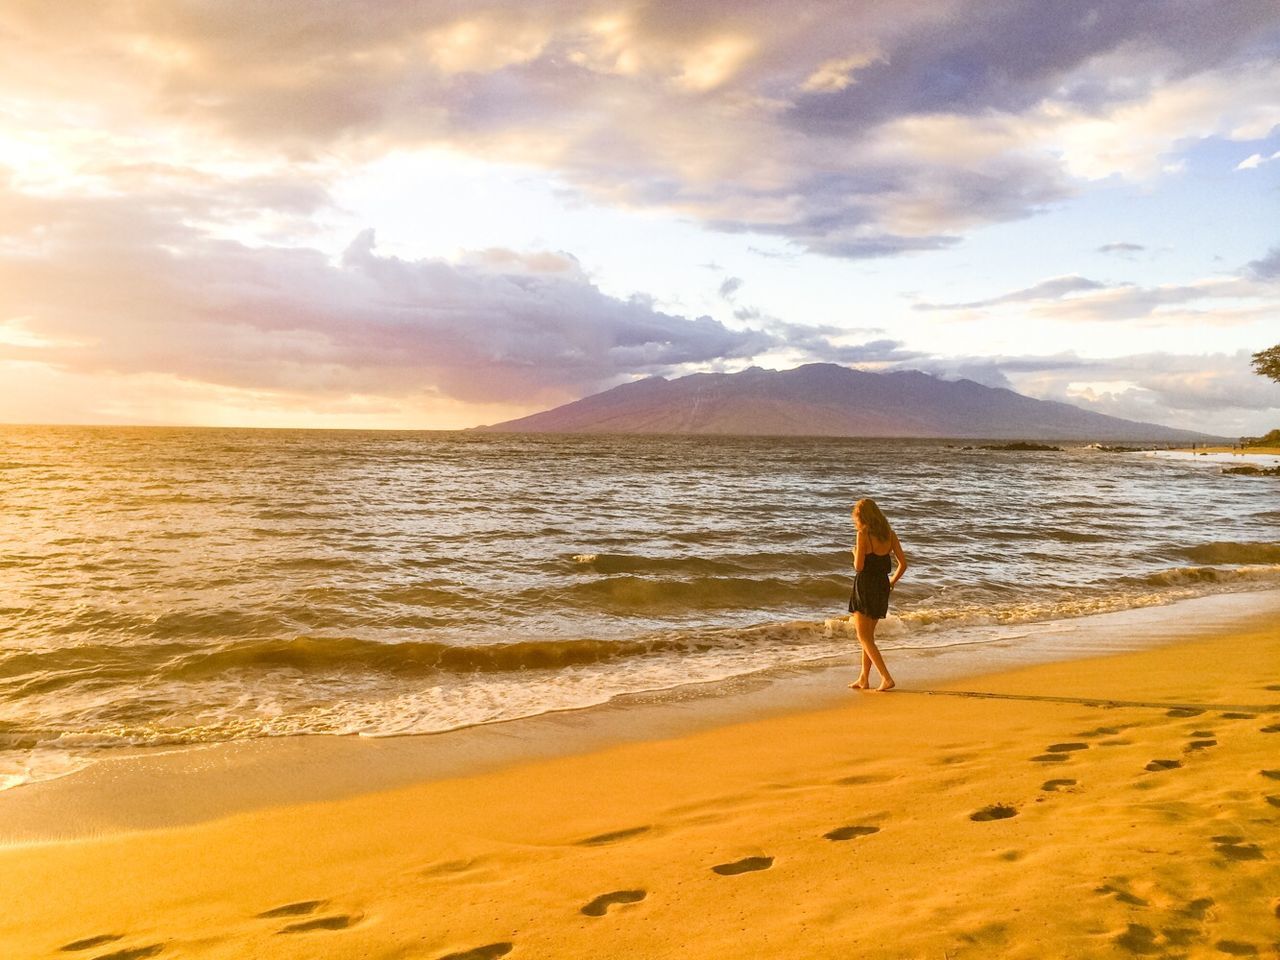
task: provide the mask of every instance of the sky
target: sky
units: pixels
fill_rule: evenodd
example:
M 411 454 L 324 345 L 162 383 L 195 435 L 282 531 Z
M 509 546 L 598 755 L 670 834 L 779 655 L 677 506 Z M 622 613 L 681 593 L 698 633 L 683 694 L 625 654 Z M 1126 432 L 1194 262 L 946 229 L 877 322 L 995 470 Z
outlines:
M 1273 0 L 923 0 L 610 2 L 541 0 L 250 2 L 240 0 L 6 0 L 0 7 L 0 422 L 453 429 L 518 417 L 637 378 L 829 361 L 869 370 L 920 369 L 1125 417 L 1238 437 L 1280 427 L 1280 385 L 1252 373 L 1249 354 L 1280 342 L 1280 5 Z

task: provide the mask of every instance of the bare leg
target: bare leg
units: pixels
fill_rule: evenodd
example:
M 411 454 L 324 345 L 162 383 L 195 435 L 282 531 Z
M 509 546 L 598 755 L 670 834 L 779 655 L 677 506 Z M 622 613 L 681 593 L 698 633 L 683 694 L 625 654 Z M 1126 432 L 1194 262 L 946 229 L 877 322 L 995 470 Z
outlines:
M 854 689 L 866 689 L 869 684 L 872 663 L 865 649 L 861 651 L 861 666 L 860 673 L 856 681 L 848 685 Z
M 864 665 L 868 659 L 881 675 L 882 681 L 876 690 L 883 691 L 891 690 L 896 684 L 886 669 L 882 656 L 875 643 L 874 636 L 877 620 L 860 613 L 854 613 L 855 627 L 859 641 L 863 649 L 863 657 Z

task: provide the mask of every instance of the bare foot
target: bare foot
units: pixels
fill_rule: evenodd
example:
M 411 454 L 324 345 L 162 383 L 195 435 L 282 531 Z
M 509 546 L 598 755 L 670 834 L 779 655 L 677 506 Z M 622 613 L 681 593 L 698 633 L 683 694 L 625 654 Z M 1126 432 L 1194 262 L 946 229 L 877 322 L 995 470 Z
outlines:
M 877 692 L 888 692 L 896 687 L 896 683 L 890 679 L 886 679 L 876 688 Z
M 860 676 L 856 681 L 852 682 L 848 685 L 851 689 L 867 689 L 869 682 L 869 678 L 862 676 Z

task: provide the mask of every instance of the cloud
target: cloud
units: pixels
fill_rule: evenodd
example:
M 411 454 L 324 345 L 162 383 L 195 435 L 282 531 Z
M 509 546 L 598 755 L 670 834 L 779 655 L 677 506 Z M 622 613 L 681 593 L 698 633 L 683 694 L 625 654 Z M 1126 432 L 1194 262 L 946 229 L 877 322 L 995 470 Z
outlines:
M 1245 278 L 1215 277 L 1184 284 L 1172 284 L 1148 287 L 1131 284 L 1103 288 L 1081 296 L 1038 305 L 1035 312 L 1041 316 L 1069 322 L 1112 322 L 1159 317 L 1162 321 L 1225 324 L 1252 322 L 1273 308 L 1267 303 L 1228 308 L 1221 305 L 1226 300 L 1266 300 L 1270 292 Z M 1180 308 L 1176 313 L 1164 308 Z
M 903 341 L 885 336 L 886 331 L 879 327 L 844 328 L 825 324 L 796 324 L 770 315 L 755 307 L 739 305 L 734 312 L 735 318 L 751 323 L 774 338 L 777 345 L 769 352 L 781 362 L 797 363 L 808 362 L 824 362 L 877 367 L 928 357 L 929 353 L 909 348 Z
M 808 253 L 855 260 L 952 249 L 974 228 L 1036 215 L 1104 178 L 1156 179 L 1178 169 L 1195 143 L 1211 137 L 1238 142 L 1245 170 L 1270 161 L 1259 143 L 1280 121 L 1280 8 L 1271 0 L 1029 4 L 1023 0 L 828 3 L 798 0 L 780 17 L 777 3 L 485 0 L 469 3 L 263 4 L 247 0 L 89 3 L 12 0 L 0 6 L 0 61 L 5 64 L 0 150 L 0 351 L 78 371 L 164 376 L 245 391 L 289 391 L 339 405 L 354 390 L 394 399 L 416 393 L 542 404 L 640 373 L 746 361 L 763 352 L 878 365 L 931 359 L 889 334 L 783 324 L 740 302 L 740 277 L 718 276 L 737 321 L 670 314 L 644 296 L 607 296 L 569 251 L 478 249 L 444 260 L 389 257 L 364 234 L 337 260 L 320 253 L 318 235 L 352 212 L 339 209 L 342 189 L 379 157 L 422 149 L 538 169 L 561 196 L 653 211 L 745 235 L 758 256 L 792 261 Z M 919 303 L 918 310 L 1010 310 L 1031 319 L 1227 324 L 1266 317 L 1280 270 L 1274 250 L 1232 275 L 1151 287 L 1067 275 L 962 303 Z M 972 376 L 1028 384 L 1039 371 L 970 357 Z M 1127 383 L 1133 379 L 1099 369 L 1069 383 Z M 1142 245 L 1116 241 L 1099 252 L 1138 253 Z
M 371 230 L 359 234 L 336 261 L 311 248 L 246 244 L 203 228 L 200 195 L 166 192 L 136 196 L 64 199 L 0 192 L 0 352 L 0 364 L 24 383 L 47 383 L 32 371 L 53 369 L 86 385 L 103 376 L 130 378 L 133 384 L 103 409 L 108 419 L 145 420 L 147 390 L 166 390 L 177 419 L 208 416 L 217 402 L 246 412 L 269 405 L 296 411 L 292 419 L 325 411 L 357 421 L 427 400 L 453 411 L 454 422 L 467 422 L 461 404 L 508 404 L 498 419 L 580 396 L 635 376 L 739 365 L 762 356 L 925 371 L 972 379 L 1113 414 L 1229 434 L 1261 432 L 1266 418 L 1280 415 L 1275 387 L 1252 373 L 1246 353 L 1200 357 L 1154 354 L 1103 360 L 1071 356 L 942 358 L 877 329 L 793 324 L 741 305 L 737 329 L 709 317 L 688 318 L 660 310 L 644 295 L 619 298 L 601 292 L 572 253 L 491 248 L 468 252 L 454 260 L 401 258 L 380 253 Z M 990 300 L 1052 307 L 1095 296 L 1149 296 L 1145 288 L 1101 288 L 1084 277 L 1055 278 Z M 1166 301 L 1205 293 L 1205 288 L 1188 285 L 1165 292 Z M 1206 284 L 1211 292 L 1259 281 L 1228 278 Z
M 798 253 L 773 250 L 769 250 L 753 245 L 747 245 L 747 251 L 760 257 L 765 259 L 780 260 L 791 262 L 795 261 L 799 255 Z
M 1105 284 L 1080 276 L 1072 275 L 1047 279 L 1031 286 L 986 299 L 959 303 L 932 303 L 924 302 L 915 304 L 912 309 L 924 311 L 974 309 L 1007 304 L 1043 300 L 1056 300 L 1073 293 L 1105 289 Z
M 1168 10 L 1135 0 L 1089 6 L 1020 2 L 904 4 L 873 0 L 831 7 L 816 0 L 797 0 L 784 19 L 766 0 L 606 5 L 555 0 L 480 0 L 471 4 L 285 5 L 266 9 L 253 1 L 77 4 L 73 15 L 52 17 L 38 0 L 15 0 L 0 10 L 0 44 L 17 137 L 36 119 L 69 178 L 87 176 L 74 158 L 93 154 L 100 181 L 129 175 L 112 167 L 159 143 L 178 165 L 290 162 L 318 177 L 390 151 L 431 146 L 544 168 L 596 202 L 665 210 L 720 229 L 776 236 L 805 251 L 841 258 L 879 257 L 950 248 L 973 226 L 1032 216 L 1099 176 L 1158 176 L 1196 138 L 1258 139 L 1280 120 L 1280 9 L 1270 0 L 1241 0 L 1226 6 L 1179 0 Z
M 917 302 L 912 308 L 919 311 L 959 311 L 1027 304 L 1026 311 L 1037 317 L 1068 322 L 1110 322 L 1158 317 L 1164 321 L 1227 324 L 1253 322 L 1273 311 L 1274 290 L 1259 281 L 1267 278 L 1267 271 L 1276 269 L 1272 255 L 1248 265 L 1240 277 L 1211 277 L 1187 283 L 1146 287 L 1131 283 L 1109 284 L 1076 275 L 1050 278 L 1028 287 L 980 300 L 952 303 Z M 1245 301 L 1234 307 L 1223 306 L 1228 301 Z M 1182 308 L 1175 313 L 1164 308 Z
M 1090 363 L 1072 354 L 1059 354 L 1050 356 L 1015 357 L 1006 356 L 984 357 L 950 357 L 928 356 L 914 360 L 906 366 L 949 379 L 969 379 L 984 385 L 997 388 L 1016 389 L 1011 375 L 1037 374 L 1048 371 L 1061 372 L 1082 369 Z
M 1280 150 L 1268 156 L 1258 153 L 1253 153 L 1234 167 L 1236 171 L 1243 170 L 1253 169 L 1273 160 L 1280 159 Z
M 160 196 L 144 202 L 114 198 L 68 202 L 10 197 L 0 227 L 0 317 L 24 317 L 28 338 L 0 349 L 5 358 L 38 360 L 75 372 L 160 373 L 237 388 L 305 392 L 323 396 L 361 392 L 392 396 L 434 391 L 461 401 L 530 403 L 579 395 L 621 377 L 728 358 L 748 358 L 777 344 L 777 337 L 757 330 L 734 330 L 709 317 L 687 318 L 660 311 L 643 294 L 621 299 L 600 292 L 570 254 L 482 249 L 453 262 L 435 259 L 407 260 L 379 254 L 371 230 L 358 235 L 337 263 L 311 248 L 245 245 L 195 228 L 174 213 L 190 213 L 198 207 L 190 197 Z
M 1110 358 L 1088 358 L 1071 353 L 1039 357 L 1018 356 L 933 358 L 906 365 L 947 377 L 966 377 L 991 386 L 1002 386 L 1039 399 L 1056 400 L 1104 414 L 1229 436 L 1263 433 L 1280 415 L 1280 392 L 1251 371 L 1248 351 L 1192 356 L 1157 352 Z
M 807 358 L 853 363 L 898 361 L 919 355 L 881 333 L 789 324 L 743 307 L 737 314 L 750 325 L 734 329 L 707 315 L 691 318 L 662 311 L 643 293 L 620 299 L 600 291 L 571 252 L 490 248 L 465 252 L 455 259 L 404 259 L 379 252 L 373 230 L 360 232 L 337 261 L 308 246 L 248 245 L 199 226 L 209 216 L 202 191 L 67 200 L 0 191 L 0 318 L 17 318 L 0 325 L 0 362 L 42 363 L 75 376 L 99 374 L 167 378 L 239 391 L 242 396 L 311 397 L 319 410 L 345 404 L 394 404 L 397 398 L 432 396 L 455 403 L 543 405 L 562 402 L 639 375 L 679 372 L 780 351 Z M 743 282 L 731 276 L 721 288 L 729 298 Z
M 880 368 L 888 364 L 909 363 L 928 356 L 925 352 L 908 348 L 902 340 L 883 337 L 851 343 L 858 335 L 831 327 L 790 324 L 775 321 L 768 325 L 768 329 L 779 336 L 800 361 L 828 362 L 849 365 L 869 365 Z
M 736 277 L 728 277 L 719 286 L 718 292 L 721 297 L 727 300 L 732 300 L 734 295 L 743 286 L 743 279 Z
M 801 86 L 801 90 L 808 92 L 837 92 L 846 88 L 855 81 L 853 74 L 876 60 L 875 54 L 856 54 L 851 56 L 832 59 L 820 64 L 814 72 L 808 76 Z
M 1259 280 L 1268 281 L 1280 279 L 1280 245 L 1272 248 L 1262 257 L 1247 264 L 1246 271 L 1249 275 Z
M 841 345 L 829 342 L 810 341 L 809 355 L 815 360 L 851 365 L 868 364 L 881 368 L 886 364 L 911 363 L 928 355 L 922 351 L 908 348 L 903 341 L 885 338 L 860 343 Z

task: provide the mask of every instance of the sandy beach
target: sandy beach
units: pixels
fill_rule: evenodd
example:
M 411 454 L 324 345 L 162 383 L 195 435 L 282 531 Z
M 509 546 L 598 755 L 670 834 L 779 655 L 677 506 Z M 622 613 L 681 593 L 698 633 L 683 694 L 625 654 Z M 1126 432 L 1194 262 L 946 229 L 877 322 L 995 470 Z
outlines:
M 1052 957 L 1280 955 L 1280 642 L 1273 609 L 1213 634 L 1137 652 L 1028 667 L 894 692 L 853 694 L 841 706 L 794 712 L 526 762 L 503 762 L 483 772 L 317 802 L 262 806 L 188 824 L 175 808 L 172 826 L 94 831 L 67 841 L 12 840 L 0 851 L 1 941 L 5 958 L 280 957 L 492 958 L 501 957 Z M 89 814 L 108 792 L 74 790 L 67 794 Z M 50 810 L 49 835 L 75 818 L 64 800 Z M 175 773 L 201 763 L 190 751 L 168 757 Z

